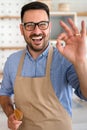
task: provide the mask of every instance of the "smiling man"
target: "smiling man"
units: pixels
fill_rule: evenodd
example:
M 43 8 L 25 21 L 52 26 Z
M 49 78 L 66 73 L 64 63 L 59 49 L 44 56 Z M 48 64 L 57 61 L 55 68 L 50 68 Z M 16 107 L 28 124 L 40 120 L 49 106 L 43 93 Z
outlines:
M 86 33 L 86 29 L 84 21 L 82 21 L 81 26 L 81 34 L 79 30 L 71 19 L 68 19 L 68 23 L 69 23 L 71 27 L 69 27 L 62 21 L 60 21 L 60 26 L 64 29 L 64 33 L 62 33 L 58 36 L 57 41 L 56 47 L 52 47 L 50 44 L 49 39 L 51 27 L 50 17 L 49 13 L 49 9 L 47 5 L 43 3 L 39 2 L 32 2 L 27 4 L 22 7 L 21 14 L 21 20 L 20 29 L 23 36 L 26 42 L 26 48 L 13 54 L 7 59 L 4 70 L 4 74 L 0 91 L 0 103 L 2 107 L 8 118 L 8 127 L 13 130 L 72 130 L 72 119 L 71 121 L 72 113 L 72 96 L 73 88 L 76 95 L 83 100 L 87 100 L 87 56 Z M 14 99 L 17 110 L 17 116 L 20 115 L 18 112 L 22 113 L 22 119 L 20 120 L 17 119 L 11 99 L 11 94 L 14 94 Z M 63 47 L 61 44 L 61 40 L 64 40 L 66 44 Z
M 35 58 L 38 58 L 36 57 L 47 48 L 48 44 L 49 37 L 50 33 L 49 34 L 51 26 L 49 21 L 49 17 L 46 12 L 46 11 L 41 9 L 37 10 L 30 9 L 32 10 L 27 10 L 24 15 L 22 19 L 20 20 L 22 20 L 22 24 L 20 26 L 21 32 L 24 37 L 26 42 L 28 46 L 29 51 L 32 55 L 33 56 L 34 54 Z

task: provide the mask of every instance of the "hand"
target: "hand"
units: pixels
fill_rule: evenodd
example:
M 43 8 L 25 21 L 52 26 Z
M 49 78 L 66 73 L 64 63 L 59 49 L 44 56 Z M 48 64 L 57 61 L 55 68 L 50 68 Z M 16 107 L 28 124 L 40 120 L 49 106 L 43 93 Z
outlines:
M 79 32 L 78 28 L 76 26 L 73 21 L 72 21 L 69 17 L 68 22 L 70 25 L 70 27 L 67 25 L 62 21 L 60 21 L 61 28 L 62 27 L 65 31 L 65 32 L 60 34 L 58 37 L 57 41 L 57 45 L 56 46 L 62 55 L 64 56 L 70 61 L 74 64 L 76 64 L 78 61 L 78 63 L 87 58 L 87 49 L 86 45 L 87 47 L 86 42 L 86 30 L 85 23 L 83 20 L 81 23 L 81 31 Z M 61 44 L 61 40 L 65 41 L 65 45 L 64 48 Z
M 12 130 L 18 130 L 19 126 L 21 125 L 22 121 L 19 121 L 15 119 L 15 114 L 14 113 L 12 114 L 8 117 L 8 128 L 10 128 Z

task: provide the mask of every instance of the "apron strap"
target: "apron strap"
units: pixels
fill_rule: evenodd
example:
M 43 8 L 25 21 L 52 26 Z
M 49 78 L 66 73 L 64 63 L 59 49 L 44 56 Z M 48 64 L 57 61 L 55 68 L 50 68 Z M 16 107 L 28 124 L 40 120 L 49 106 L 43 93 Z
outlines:
M 52 45 L 50 45 L 48 56 L 47 63 L 46 72 L 46 76 L 49 77 L 50 77 L 50 73 L 51 65 L 52 61 L 53 49 Z
M 17 71 L 17 76 L 21 76 L 22 69 L 24 61 L 26 50 L 25 48 L 20 59 Z

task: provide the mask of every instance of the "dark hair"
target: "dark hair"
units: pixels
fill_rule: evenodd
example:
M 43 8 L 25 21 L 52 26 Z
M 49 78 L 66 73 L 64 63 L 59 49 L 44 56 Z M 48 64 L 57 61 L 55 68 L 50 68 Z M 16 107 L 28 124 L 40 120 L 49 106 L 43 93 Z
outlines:
M 32 9 L 34 10 L 38 9 L 42 9 L 42 10 L 46 11 L 48 17 L 49 19 L 49 8 L 46 4 L 41 2 L 35 1 L 36 2 L 32 2 L 27 4 L 22 7 L 21 12 L 21 21 L 23 21 L 23 17 L 25 12 Z

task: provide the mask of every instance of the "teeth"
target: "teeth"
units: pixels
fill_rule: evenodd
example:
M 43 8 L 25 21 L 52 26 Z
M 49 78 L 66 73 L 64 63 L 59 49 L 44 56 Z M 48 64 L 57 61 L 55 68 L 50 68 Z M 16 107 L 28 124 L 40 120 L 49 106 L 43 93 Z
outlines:
M 42 36 L 37 36 L 39 37 L 32 37 L 33 40 L 37 39 L 36 40 L 43 38 L 42 37 Z

